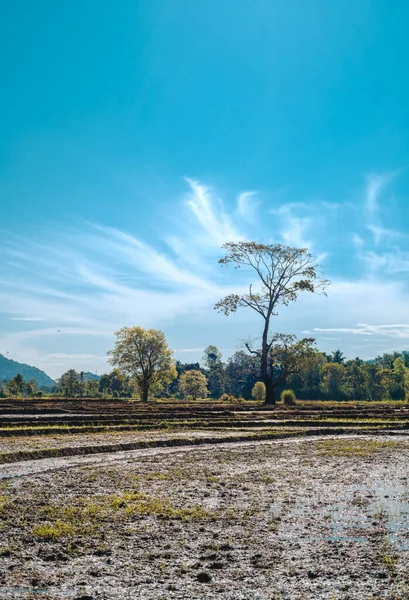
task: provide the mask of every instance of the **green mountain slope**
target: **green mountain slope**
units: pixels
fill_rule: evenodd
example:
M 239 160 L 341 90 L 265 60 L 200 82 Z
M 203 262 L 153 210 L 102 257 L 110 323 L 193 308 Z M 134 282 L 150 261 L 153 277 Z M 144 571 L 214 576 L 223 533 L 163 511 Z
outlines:
M 92 380 L 98 381 L 102 378 L 100 376 L 90 372 L 83 372 L 83 381 L 87 381 Z
M 40 387 L 51 387 L 55 386 L 55 381 L 48 376 L 45 372 L 35 367 L 6 358 L 4 355 L 0 354 L 0 380 L 6 381 L 14 377 L 20 372 L 25 380 L 35 379 Z

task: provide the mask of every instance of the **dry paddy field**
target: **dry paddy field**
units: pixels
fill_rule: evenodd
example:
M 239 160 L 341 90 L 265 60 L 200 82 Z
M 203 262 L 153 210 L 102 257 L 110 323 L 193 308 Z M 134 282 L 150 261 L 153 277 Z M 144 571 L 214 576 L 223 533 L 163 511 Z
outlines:
M 287 600 L 322 599 L 409 599 L 409 438 L 403 435 L 407 412 L 400 406 L 369 414 L 367 408 L 344 408 L 349 414 L 327 416 L 329 407 L 318 415 L 298 409 L 280 416 L 280 408 L 262 417 L 239 409 L 226 408 L 231 425 L 200 428 L 197 414 L 195 428 L 171 426 L 157 430 L 113 431 L 62 434 L 24 435 L 13 417 L 7 426 L 21 431 L 0 438 L 3 455 L 9 455 L 0 466 L 0 598 L 90 599 L 232 599 Z M 122 440 L 116 452 L 109 452 L 111 438 Z M 47 448 L 53 454 L 31 456 L 35 439 L 35 451 Z M 201 422 L 210 420 L 208 406 Z M 3 416 L 12 414 L 9 406 L 3 408 Z M 61 451 L 71 441 L 71 453 Z M 78 448 L 93 448 L 84 456 Z M 98 444 L 106 446 L 105 452 L 98 452 Z M 270 440 L 253 437 L 269 434 Z M 264 421 L 257 425 L 248 425 L 258 419 Z M 186 445 L 173 445 L 172 438 Z

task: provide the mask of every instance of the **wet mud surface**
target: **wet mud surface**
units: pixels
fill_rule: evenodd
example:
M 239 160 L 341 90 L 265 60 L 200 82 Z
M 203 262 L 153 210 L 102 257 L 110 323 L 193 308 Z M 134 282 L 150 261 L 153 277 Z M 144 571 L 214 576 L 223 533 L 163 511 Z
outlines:
M 268 432 L 299 431 L 301 427 L 284 427 L 276 428 L 269 426 L 260 427 L 244 428 L 215 429 L 203 430 L 192 428 L 181 430 L 168 429 L 161 431 L 136 431 L 126 432 L 122 431 L 114 432 L 88 433 L 72 434 L 68 435 L 62 434 L 30 436 L 13 436 L 0 438 L 0 454 L 5 456 L 10 453 L 21 452 L 29 452 L 33 450 L 92 446 L 96 447 L 108 444 L 115 444 L 120 443 L 125 444 L 137 441 L 151 441 L 169 439 L 199 438 L 206 439 L 222 438 L 229 434 L 233 434 L 238 437 L 243 437 L 261 432 Z
M 109 455 L 38 461 L 2 466 L 2 474 L 18 475 L 2 482 L 0 492 L 0 598 L 68 598 L 77 600 L 139 598 L 148 600 L 221 598 L 226 600 L 399 599 L 409 598 L 409 437 L 394 436 L 326 439 L 230 444 L 203 447 L 154 449 Z

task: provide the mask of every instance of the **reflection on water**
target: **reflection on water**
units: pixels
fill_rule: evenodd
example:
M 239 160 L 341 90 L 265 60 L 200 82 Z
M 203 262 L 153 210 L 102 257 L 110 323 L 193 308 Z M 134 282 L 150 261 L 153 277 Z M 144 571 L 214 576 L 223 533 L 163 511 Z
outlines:
M 328 504 L 324 500 L 313 503 L 307 499 L 297 499 L 294 504 L 287 507 L 285 522 L 282 526 L 281 531 L 283 535 L 297 533 L 302 538 L 340 542 L 344 541 L 366 543 L 375 535 L 379 540 L 379 532 L 385 540 L 403 550 L 409 550 L 409 481 L 394 485 L 387 484 L 381 480 L 371 482 L 370 486 L 358 485 L 347 487 L 345 497 L 340 499 L 336 503 Z M 278 517 L 282 509 L 281 503 L 273 503 L 270 508 L 274 517 Z M 322 536 L 322 528 L 328 532 Z M 316 529 L 317 524 L 320 528 L 319 535 Z M 292 523 L 287 523 L 290 518 Z

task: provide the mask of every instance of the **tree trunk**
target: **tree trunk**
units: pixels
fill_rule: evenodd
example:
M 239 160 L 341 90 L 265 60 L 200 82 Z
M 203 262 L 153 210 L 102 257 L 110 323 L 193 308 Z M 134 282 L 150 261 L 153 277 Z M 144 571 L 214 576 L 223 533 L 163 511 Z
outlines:
M 149 402 L 148 401 L 148 396 L 149 390 L 148 388 L 144 388 L 142 391 L 142 401 L 145 403 Z
M 265 385 L 266 390 L 265 403 L 267 405 L 274 405 L 276 404 L 276 400 L 275 387 L 272 382 L 270 377 L 267 374 L 266 378 L 262 378 Z
M 268 372 L 268 339 L 269 319 L 266 319 L 262 338 L 261 367 L 261 378 L 265 385 L 266 390 L 265 405 L 276 405 L 275 388 L 273 382 L 269 373 Z

